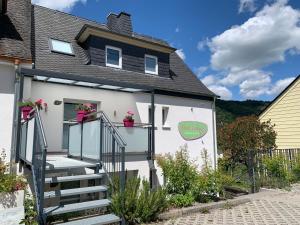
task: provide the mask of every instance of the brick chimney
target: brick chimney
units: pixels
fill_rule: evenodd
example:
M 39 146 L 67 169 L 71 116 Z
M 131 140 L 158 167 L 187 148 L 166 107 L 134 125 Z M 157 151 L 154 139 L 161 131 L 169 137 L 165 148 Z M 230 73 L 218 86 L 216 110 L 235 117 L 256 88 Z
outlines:
M 132 36 L 133 31 L 132 26 L 131 15 L 125 12 L 122 12 L 118 14 L 120 15 L 113 14 L 115 13 L 110 13 L 107 18 L 107 25 L 110 30 L 124 35 L 131 36 Z

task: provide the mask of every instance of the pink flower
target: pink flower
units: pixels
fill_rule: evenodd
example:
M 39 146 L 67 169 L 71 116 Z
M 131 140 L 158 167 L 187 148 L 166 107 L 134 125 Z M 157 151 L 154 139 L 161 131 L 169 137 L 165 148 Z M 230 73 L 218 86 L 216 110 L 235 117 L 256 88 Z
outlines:
M 38 99 L 35 103 L 39 105 L 40 105 L 44 102 L 43 101 L 42 99 Z
M 130 110 L 126 113 L 132 116 L 133 115 L 135 114 Z

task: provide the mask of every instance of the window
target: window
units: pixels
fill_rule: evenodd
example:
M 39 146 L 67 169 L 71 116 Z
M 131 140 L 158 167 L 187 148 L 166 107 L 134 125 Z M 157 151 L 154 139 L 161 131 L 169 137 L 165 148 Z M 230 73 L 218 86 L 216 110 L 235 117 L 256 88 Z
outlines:
M 71 43 L 57 40 L 53 39 L 50 39 L 50 43 L 51 51 L 61 53 L 72 55 L 74 55 L 73 49 Z
M 157 75 L 158 73 L 158 61 L 156 56 L 146 55 L 145 56 L 145 73 L 153 74 Z
M 106 66 L 108 66 L 118 68 L 122 68 L 122 52 L 120 48 L 110 47 L 112 46 L 106 46 Z
M 162 107 L 162 126 L 167 127 L 169 126 L 167 122 L 167 119 L 169 111 L 169 107 Z

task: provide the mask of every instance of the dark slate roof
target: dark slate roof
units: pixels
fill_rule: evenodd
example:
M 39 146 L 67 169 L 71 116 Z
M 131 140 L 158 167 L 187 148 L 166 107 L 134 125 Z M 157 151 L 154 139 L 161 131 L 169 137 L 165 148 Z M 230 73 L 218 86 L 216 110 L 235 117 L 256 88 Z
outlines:
M 34 13 L 35 57 L 35 68 L 38 69 L 71 74 L 81 76 L 90 76 L 94 78 L 104 79 L 132 84 L 145 85 L 160 90 L 207 96 L 216 96 L 206 86 L 202 84 L 175 52 L 170 55 L 170 78 L 165 78 L 156 76 L 152 76 L 141 73 L 128 71 L 93 65 L 87 65 L 86 62 L 88 61 L 86 52 L 75 40 L 76 36 L 85 24 L 101 28 L 108 29 L 105 25 L 96 22 L 81 18 L 68 14 L 38 6 L 34 6 Z M 76 56 L 63 55 L 65 54 L 52 53 L 49 48 L 49 38 L 71 42 Z M 140 36 L 149 40 L 149 37 Z
M 31 60 L 31 48 L 30 44 L 31 34 L 30 30 L 31 24 L 31 5 L 30 1 L 9 0 L 7 3 L 7 14 L 0 16 L 0 55 L 10 57 L 22 59 Z

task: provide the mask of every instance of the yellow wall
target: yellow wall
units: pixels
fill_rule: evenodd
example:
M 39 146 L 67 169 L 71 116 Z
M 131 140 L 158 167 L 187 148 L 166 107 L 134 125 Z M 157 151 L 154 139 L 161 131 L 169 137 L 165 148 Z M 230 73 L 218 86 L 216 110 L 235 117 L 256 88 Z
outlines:
M 271 120 L 272 124 L 275 124 L 275 130 L 277 133 L 277 137 L 276 144 L 279 149 L 296 148 L 300 148 L 300 79 L 299 79 L 281 96 L 260 116 L 260 120 L 263 121 Z

